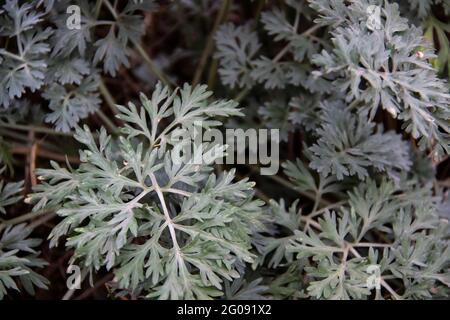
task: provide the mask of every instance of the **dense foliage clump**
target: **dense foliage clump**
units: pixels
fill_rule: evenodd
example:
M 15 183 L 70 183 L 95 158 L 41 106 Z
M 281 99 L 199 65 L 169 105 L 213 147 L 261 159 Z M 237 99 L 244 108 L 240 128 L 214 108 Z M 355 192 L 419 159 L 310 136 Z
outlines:
M 56 265 L 79 267 L 83 289 L 93 282 L 106 285 L 98 295 L 126 299 L 448 299 L 450 294 L 450 182 L 450 97 L 448 79 L 450 72 L 450 2 L 446 0 L 422 0 L 194 1 L 79 1 L 80 28 L 68 28 L 70 1 L 5 1 L 0 10 L 0 298 L 20 292 L 69 299 L 76 290 L 56 287 L 51 268 Z M 235 150 L 225 143 L 216 141 L 196 143 L 194 126 L 200 121 L 204 129 L 280 129 L 280 173 L 260 176 L 259 164 L 220 164 L 215 161 Z

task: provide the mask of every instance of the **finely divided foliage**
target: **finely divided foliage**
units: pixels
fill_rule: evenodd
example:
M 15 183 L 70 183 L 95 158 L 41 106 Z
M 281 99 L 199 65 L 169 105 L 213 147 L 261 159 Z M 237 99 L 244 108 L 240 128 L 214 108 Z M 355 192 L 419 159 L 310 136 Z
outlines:
M 449 151 L 450 96 L 447 83 L 438 77 L 430 61 L 436 64 L 447 58 L 435 57 L 429 43 L 422 38 L 422 31 L 400 15 L 398 4 L 385 1 L 348 1 L 310 0 L 308 5 L 317 12 L 312 26 L 300 26 L 297 20 L 310 21 L 311 12 L 301 4 L 296 6 L 286 0 L 286 6 L 261 13 L 260 23 L 274 42 L 282 42 L 280 49 L 269 58 L 266 54 L 274 50 L 259 45 L 249 52 L 243 44 L 255 42 L 257 22 L 250 27 L 227 25 L 220 29 L 216 40 L 222 83 L 231 88 L 237 86 L 245 89 L 247 94 L 254 92 L 262 103 L 254 104 L 266 125 L 276 125 L 286 131 L 281 135 L 286 139 L 298 127 L 304 136 L 304 160 L 284 163 L 285 175 L 293 182 L 289 187 L 314 200 L 312 209 L 297 200 L 287 207 L 285 200 L 271 200 L 271 214 L 277 227 L 266 241 L 263 265 L 280 270 L 280 275 L 271 278 L 269 292 L 276 298 L 316 298 L 320 299 L 381 298 L 402 299 L 444 297 L 449 293 L 449 266 L 450 256 L 448 219 L 448 202 L 442 202 L 440 187 L 432 187 L 432 174 L 401 135 L 378 124 L 382 109 L 387 118 L 400 120 L 403 133 L 417 140 L 418 146 L 436 160 L 442 159 Z M 400 8 L 418 10 L 422 19 L 428 14 L 433 1 L 413 1 L 408 4 L 400 0 Z M 373 265 L 381 277 L 379 290 L 371 291 L 367 284 Z M 376 5 L 380 13 L 378 25 L 369 24 L 370 5 Z M 238 68 L 228 62 L 234 54 L 247 63 Z M 436 18 L 431 26 L 441 32 L 440 37 L 444 46 L 448 42 Z M 326 31 L 321 38 L 315 34 L 319 27 Z M 330 203 L 329 197 L 339 200 Z
M 391 177 L 395 176 L 394 170 L 400 171 L 409 170 L 411 163 L 409 159 L 408 145 L 401 140 L 401 136 L 391 132 L 383 133 L 382 125 L 374 132 L 375 124 L 366 121 L 368 115 L 363 112 L 356 115 L 350 113 L 340 105 L 336 107 L 331 105 L 324 105 L 321 119 L 321 125 L 316 131 L 318 138 L 316 143 L 308 149 L 313 153 L 310 166 L 325 176 L 333 173 L 340 181 L 345 176 L 357 175 L 359 179 L 364 180 L 369 174 L 369 168 L 379 171 L 386 171 Z
M 448 176 L 443 169 L 450 153 L 450 97 L 447 79 L 450 71 L 450 30 L 440 15 L 450 15 L 449 0 L 391 0 L 223 1 L 180 1 L 164 5 L 164 15 L 174 15 L 177 24 L 167 32 L 167 40 L 181 33 L 186 46 L 175 50 L 172 56 L 194 57 L 198 42 L 207 42 L 196 69 L 209 85 L 170 86 L 170 82 L 184 78 L 178 74 L 161 75 L 155 67 L 149 67 L 162 82 L 148 85 L 152 92 L 121 106 L 109 101 L 119 130 L 94 129 L 93 122 L 81 123 L 98 110 L 103 100 L 115 100 L 104 93 L 103 76 L 118 77 L 130 70 L 140 80 L 134 58 L 130 59 L 133 47 L 151 66 L 153 62 L 139 43 L 145 27 L 143 16 L 158 8 L 152 1 L 80 1 L 81 29 L 66 28 L 68 1 L 31 1 L 7 0 L 0 8 L 0 125 L 15 125 L 33 117 L 34 123 L 46 122 L 58 132 L 63 130 L 77 141 L 79 161 L 52 161 L 35 172 L 39 181 L 22 201 L 28 183 L 9 181 L 16 163 L 9 150 L 8 135 L 0 138 L 0 299 L 14 290 L 33 291 L 48 287 L 50 282 L 36 272 L 47 263 L 38 256 L 42 240 L 33 238 L 39 219 L 27 224 L 27 220 L 53 211 L 59 217 L 48 238 L 52 250 L 60 246 L 74 252 L 68 264 L 81 266 L 82 278 L 106 272 L 115 276 L 108 285 L 112 297 L 161 299 L 448 299 L 450 295 L 450 208 Z M 272 177 L 252 175 L 259 169 L 253 164 L 233 168 L 213 163 L 227 152 L 227 145 L 196 141 L 198 120 L 205 131 L 215 128 L 280 128 L 281 172 Z M 195 21 L 204 19 L 212 27 L 210 35 L 202 35 Z M 32 212 L 22 216 L 15 213 L 32 203 Z M 208 89 L 214 87 L 215 95 L 227 97 L 217 101 Z M 209 21 L 210 12 L 217 11 L 217 21 Z M 186 12 L 186 21 L 180 20 L 179 12 Z M 181 59 L 191 73 L 189 62 Z
M 333 24 L 334 29 L 332 33 L 333 51 L 324 50 L 313 58 L 313 62 L 322 68 L 317 74 L 328 77 L 341 92 L 347 92 L 346 101 L 354 108 L 369 112 L 369 117 L 373 118 L 380 107 L 386 110 L 394 117 L 402 121 L 404 130 L 420 141 L 419 145 L 423 148 L 433 145 L 436 158 L 449 151 L 450 118 L 448 86 L 443 80 L 438 79 L 427 59 L 434 57 L 427 43 L 422 40 L 421 30 L 408 24 L 407 20 L 399 15 L 398 5 L 387 3 L 383 4 L 380 24 L 377 28 L 373 28 L 360 21 L 367 16 L 367 4 L 363 1 L 344 6 L 338 22 Z M 317 22 L 323 25 L 330 25 L 329 4 L 321 1 L 313 2 L 313 6 L 321 15 Z
M 18 283 L 30 294 L 34 294 L 35 290 L 34 287 L 47 288 L 48 282 L 45 278 L 35 272 L 32 268 L 39 268 L 47 264 L 46 262 L 38 257 L 39 252 L 34 249 L 40 245 L 42 241 L 41 239 L 29 238 L 33 228 L 27 227 L 25 223 L 14 225 L 0 225 L 0 300 L 7 293 L 7 289 L 19 290 Z M 6 183 L 0 180 L 0 215 L 6 214 L 5 207 L 12 205 L 20 201 L 22 197 L 19 194 L 22 189 L 23 182 L 11 183 Z
M 154 9 L 153 1 L 130 1 L 121 12 L 117 12 L 107 0 L 100 2 L 110 9 L 109 19 L 99 19 L 94 12 L 98 10 L 94 1 L 81 0 L 77 2 L 81 9 L 80 28 L 69 28 L 67 24 L 69 16 L 66 10 L 72 4 L 69 0 L 48 1 L 36 0 L 23 2 L 18 0 L 7 0 L 0 9 L 0 39 L 8 44 L 0 49 L 0 110 L 14 107 L 27 91 L 38 91 L 47 102 L 50 110 L 45 117 L 45 122 L 51 123 L 58 130 L 67 132 L 88 115 L 98 110 L 101 101 L 98 97 L 99 76 L 101 72 L 115 76 L 121 65 L 129 66 L 128 47 L 131 43 L 138 43 L 141 35 L 142 18 L 139 13 Z M 98 38 L 95 33 L 100 28 L 107 30 L 107 36 Z
M 416 185 L 397 187 L 392 183 L 384 180 L 379 183 L 371 180 L 356 187 L 348 193 L 346 203 L 337 212 L 326 208 L 304 215 L 296 202 L 287 211 L 283 201 L 272 203 L 274 222 L 290 232 L 282 237 L 275 237 L 268 242 L 266 253 L 271 256 L 268 264 L 272 267 L 287 267 L 287 271 L 278 277 L 273 286 L 276 297 L 281 298 L 309 296 L 313 298 L 338 299 L 358 299 L 370 297 L 372 293 L 367 287 L 368 269 L 376 265 L 381 276 L 380 286 L 395 299 L 425 299 L 433 297 L 429 289 L 436 297 L 443 297 L 447 295 L 450 282 L 450 273 L 448 269 L 450 249 L 447 242 L 442 240 L 448 236 L 448 224 L 439 219 L 437 204 L 430 195 L 430 190 Z M 292 177 L 308 179 L 307 173 L 294 167 L 286 173 Z M 303 272 L 307 274 L 308 278 L 296 278 L 298 282 L 294 283 L 290 282 L 294 274 Z M 403 293 L 397 293 L 390 286 L 402 283 Z M 381 235 L 384 241 L 377 243 L 372 239 Z M 383 298 L 381 291 L 377 289 L 375 298 Z M 313 219 L 320 215 L 317 221 Z
M 124 136 L 114 142 L 104 129 L 100 130 L 97 143 L 88 127 L 77 128 L 75 138 L 86 147 L 80 155 L 83 164 L 77 169 L 62 169 L 55 162 L 53 170 L 39 170 L 40 179 L 44 181 L 29 198 L 37 202 L 35 210 L 56 202 L 63 205 L 56 213 L 63 218 L 50 235 L 52 245 L 56 245 L 60 237 L 67 234 L 66 246 L 75 249 L 73 263 L 80 263 L 89 270 L 97 270 L 103 266 L 114 270 L 119 287 L 126 289 L 137 290 L 148 297 L 165 299 L 196 298 L 202 299 L 222 295 L 223 281 L 239 278 L 240 265 L 254 261 L 255 255 L 250 252 L 253 234 L 264 229 L 260 218 L 262 201 L 250 199 L 252 183 L 245 180 L 233 183 L 234 171 L 215 175 L 210 164 L 224 146 L 202 144 L 202 156 L 207 159 L 206 163 L 198 164 L 193 157 L 186 158 L 182 164 L 173 161 L 175 152 L 181 147 L 182 142 L 172 137 L 177 131 L 188 128 L 193 121 L 200 120 L 209 127 L 216 126 L 221 122 L 211 120 L 216 116 L 240 115 L 235 102 L 229 101 L 206 102 L 211 93 L 206 90 L 206 86 L 191 87 L 186 85 L 178 91 L 170 92 L 168 88 L 158 84 L 150 99 L 142 94 L 140 108 L 131 103 L 127 107 L 119 106 L 120 113 L 118 117 L 126 123 L 123 129 Z M 170 120 L 166 126 L 161 128 L 160 123 Z

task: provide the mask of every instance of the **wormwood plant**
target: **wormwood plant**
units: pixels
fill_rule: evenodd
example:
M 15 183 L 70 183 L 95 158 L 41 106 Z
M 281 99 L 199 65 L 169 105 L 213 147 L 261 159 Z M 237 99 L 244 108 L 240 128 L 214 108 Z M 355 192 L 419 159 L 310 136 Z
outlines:
M 29 238 L 32 230 L 24 223 L 12 224 L 9 219 L 7 222 L 0 225 L 0 298 L 2 300 L 8 289 L 19 290 L 16 282 L 20 282 L 21 286 L 30 294 L 35 294 L 35 287 L 47 289 L 48 281 L 32 269 L 39 268 L 47 264 L 46 262 L 38 257 L 39 253 L 36 249 L 41 243 L 42 239 Z M 11 183 L 6 183 L 2 180 L 0 183 L 0 214 L 3 215 L 6 213 L 5 207 L 15 204 L 21 200 L 21 196 L 18 194 L 22 191 L 23 182 Z M 0 174 L 7 168 L 3 167 L 0 171 Z M 2 218 L 0 221 L 5 222 Z
M 115 143 L 102 127 L 97 143 L 88 127 L 77 128 L 75 138 L 86 147 L 80 154 L 82 163 L 78 169 L 62 168 L 53 162 L 53 169 L 38 169 L 39 179 L 43 181 L 29 198 L 31 202 L 36 202 L 34 209 L 38 210 L 48 205 L 63 205 L 56 213 L 64 219 L 50 233 L 51 246 L 56 245 L 60 237 L 67 234 L 66 246 L 74 249 L 73 261 L 92 271 L 105 266 L 108 270 L 114 268 L 116 282 L 120 288 L 135 290 L 148 297 L 165 299 L 194 298 L 202 299 L 222 295 L 223 281 L 239 278 L 243 264 L 253 262 L 255 255 L 251 251 L 252 235 L 264 228 L 261 219 L 261 201 L 251 199 L 252 183 L 245 180 L 233 182 L 234 170 L 217 175 L 211 172 L 211 164 L 225 147 L 218 145 L 201 144 L 203 161 L 197 163 L 193 157 L 186 158 L 183 163 L 174 162 L 175 154 L 183 142 L 173 136 L 200 119 L 207 129 L 221 124 L 212 117 L 239 115 L 236 102 L 222 100 L 208 103 L 206 99 L 212 94 L 203 86 L 192 88 L 188 85 L 173 93 L 158 83 L 150 99 L 141 94 L 141 109 L 130 103 L 127 107 L 119 106 L 119 118 L 125 122 L 119 142 Z M 170 119 L 165 128 L 159 124 Z
M 442 202 L 443 189 L 436 185 L 418 150 L 412 152 L 409 144 L 400 134 L 386 129 L 379 116 L 400 120 L 402 135 L 408 135 L 416 141 L 413 146 L 438 161 L 449 153 L 450 98 L 447 83 L 438 77 L 428 60 L 435 59 L 428 42 L 423 39 L 421 29 L 409 24 L 400 14 L 398 5 L 387 1 L 341 1 L 311 0 L 308 5 L 317 13 L 313 15 L 303 2 L 285 1 L 286 5 L 261 13 L 260 23 L 271 40 L 284 43 L 279 46 L 263 47 L 257 21 L 238 26 L 231 24 L 223 25 L 216 36 L 217 49 L 216 56 L 219 60 L 222 83 L 231 89 L 242 88 L 236 98 L 241 99 L 255 93 L 259 99 L 246 99 L 257 109 L 261 123 L 284 129 L 284 139 L 289 142 L 289 137 L 299 129 L 303 138 L 303 159 L 283 163 L 284 173 L 291 181 L 272 179 L 314 200 L 311 207 L 302 203 L 302 198 L 289 205 L 283 200 L 269 200 L 276 235 L 268 238 L 263 260 L 282 274 L 269 279 L 270 292 L 275 298 L 356 299 L 369 298 L 416 299 L 448 296 L 450 251 L 448 243 L 448 202 Z M 375 268 L 378 276 L 380 287 L 373 292 L 367 284 Z M 375 5 L 379 10 L 378 25 L 370 24 L 371 7 Z M 422 19 L 427 9 L 417 2 L 411 4 L 412 10 L 420 10 Z M 310 26 L 301 26 L 300 21 L 312 21 L 311 16 L 316 17 Z M 272 54 L 273 48 L 282 48 Z
M 74 251 L 67 264 L 81 266 L 82 279 L 111 275 L 107 285 L 109 297 L 159 299 L 449 299 L 450 275 L 448 168 L 450 146 L 449 29 L 450 2 L 446 0 L 399 0 L 215 1 L 193 0 L 166 2 L 140 1 L 80 1 L 81 29 L 67 29 L 67 8 L 72 1 L 30 1 L 6 0 L 0 10 L 0 160 L 4 165 L 0 187 L 0 298 L 16 290 L 56 289 L 38 273 L 45 264 L 38 252 L 48 244 L 37 238 L 38 217 L 54 211 L 57 217 L 48 228 L 50 252 Z M 215 142 L 195 144 L 193 125 L 200 120 L 205 130 L 213 128 L 280 128 L 280 173 L 272 176 L 258 176 L 258 165 L 215 166 L 213 162 L 228 148 Z M 39 169 L 33 172 L 12 171 L 22 163 L 12 153 L 29 138 L 30 150 L 44 150 L 51 161 L 39 161 Z M 157 60 L 152 59 L 140 43 L 145 31 L 152 28 L 150 50 L 162 52 Z M 50 136 L 64 137 L 63 142 L 72 141 L 67 149 L 80 155 L 65 158 Z M 31 131 L 26 136 L 3 130 L 2 126 Z M 109 92 L 103 80 L 110 76 L 108 85 L 126 93 Z M 25 167 L 35 164 L 37 158 L 27 154 Z M 112 109 L 105 114 L 99 108 L 103 101 Z M 143 72 L 139 61 L 144 62 L 153 75 Z M 20 214 L 31 203 L 31 213 Z M 180 80 L 190 83 L 176 88 Z M 39 183 L 30 183 L 35 174 Z M 197 152 L 183 153 L 188 148 Z
M 142 32 L 142 13 L 152 10 L 154 6 L 152 1 L 130 1 L 119 13 L 108 0 L 100 1 L 76 1 L 80 11 L 79 27 L 67 25 L 75 22 L 66 11 L 69 6 L 75 4 L 71 1 L 47 1 L 39 0 L 29 1 L 7 0 L 0 9 L 0 63 L 0 108 L 9 112 L 24 108 L 29 112 L 39 107 L 30 103 L 26 99 L 30 92 L 38 92 L 48 106 L 49 111 L 43 108 L 45 122 L 50 123 L 58 130 L 67 132 L 88 115 L 98 111 L 100 104 L 99 92 L 103 87 L 100 78 L 101 72 L 115 77 L 120 66 L 129 66 L 129 46 L 133 45 L 139 48 L 140 52 L 147 57 L 139 43 Z M 101 6 L 107 7 L 107 11 L 100 16 Z M 98 36 L 98 32 L 106 32 L 106 36 Z

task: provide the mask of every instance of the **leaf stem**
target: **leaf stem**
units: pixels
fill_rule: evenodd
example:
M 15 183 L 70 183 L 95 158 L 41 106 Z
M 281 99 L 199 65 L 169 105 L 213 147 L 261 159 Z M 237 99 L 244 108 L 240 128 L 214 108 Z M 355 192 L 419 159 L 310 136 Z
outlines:
M 135 41 L 132 41 L 133 45 L 134 45 L 138 52 L 144 60 L 150 70 L 161 82 L 167 86 L 171 87 L 175 87 L 176 85 L 162 72 L 140 44 Z
M 162 192 L 166 192 L 171 193 L 182 195 L 186 197 L 188 197 L 192 196 L 192 193 L 185 191 L 173 188 L 160 188 Z
M 111 131 L 114 135 L 118 135 L 119 133 L 119 131 L 117 127 L 100 109 L 96 111 L 96 113 L 103 122 L 109 127 Z
M 231 0 L 223 0 L 222 5 L 217 15 L 212 29 L 209 35 L 205 46 L 203 51 L 197 68 L 194 75 L 193 82 L 193 86 L 197 85 L 199 82 L 208 59 L 214 47 L 214 37 L 216 32 L 220 25 L 224 20 L 231 4 Z
M 281 177 L 277 175 L 268 175 L 267 177 L 280 184 L 283 186 L 288 188 L 294 191 L 299 193 L 304 196 L 314 201 L 316 199 L 316 195 L 312 193 L 298 190 L 293 184 Z M 329 201 L 322 198 L 322 199 L 319 200 L 319 204 L 324 204 L 322 205 L 329 206 L 333 204 Z M 248 165 L 249 169 L 255 174 L 259 174 L 259 171 L 253 166 Z
M 37 133 L 44 133 L 54 135 L 69 136 L 69 137 L 73 136 L 74 132 L 73 131 L 67 132 L 61 132 L 50 128 L 31 125 L 25 125 L 15 124 L 0 122 L 0 127 L 11 129 L 14 129 L 24 131 L 33 131 Z
M 26 63 L 26 59 L 25 61 L 24 58 L 8 51 L 1 49 L 0 50 L 0 55 L 3 55 L 19 61 L 23 63 Z
M 250 93 L 251 89 L 250 88 L 246 88 L 242 90 L 233 98 L 234 101 L 239 102 L 240 102 Z
M 149 176 L 150 178 L 155 191 L 157 194 L 161 204 L 167 225 L 169 229 L 169 231 L 174 248 L 176 252 L 177 258 L 180 259 L 181 257 L 181 253 L 180 248 L 177 241 L 174 225 L 170 216 L 164 197 L 163 193 L 160 187 L 154 174 L 150 172 Z
M 55 210 L 45 209 L 47 210 L 43 210 L 35 212 L 30 212 L 8 220 L 5 220 L 1 221 L 0 226 L 0 231 L 6 227 L 7 226 L 14 225 L 22 223 L 39 216 L 52 213 Z
M 134 40 L 131 40 L 132 43 L 137 50 L 138 52 L 144 60 L 145 64 L 146 63 L 150 70 L 161 82 L 170 87 L 174 85 L 170 79 L 161 71 L 150 57 L 142 46 L 141 44 Z M 114 7 L 110 4 L 108 0 L 102 0 L 102 1 L 106 6 L 116 20 L 120 19 L 119 18 L 119 15 Z
M 109 107 L 114 115 L 117 115 L 119 112 L 116 106 L 116 103 L 113 97 L 102 79 L 100 79 L 99 86 L 100 93 L 102 94 L 106 101 Z
M 116 11 L 112 5 L 110 4 L 108 0 L 102 0 L 103 4 L 104 3 L 111 13 L 116 20 L 118 19 L 118 15 Z
M 352 247 L 382 247 L 387 248 L 391 247 L 391 244 L 375 243 L 366 243 L 360 242 L 358 243 L 351 243 Z
M 277 62 L 289 51 L 290 47 L 290 43 L 288 43 L 273 59 L 272 61 L 275 62 Z M 305 37 L 306 37 L 310 35 L 315 32 L 315 31 L 321 27 L 321 25 L 315 24 L 315 25 L 311 27 L 299 35 Z
M 321 213 L 331 209 L 339 207 L 348 202 L 346 200 L 342 200 L 342 201 L 337 202 L 326 206 L 320 209 L 316 210 L 312 210 L 310 214 L 307 215 L 307 217 L 312 218 L 321 214 Z

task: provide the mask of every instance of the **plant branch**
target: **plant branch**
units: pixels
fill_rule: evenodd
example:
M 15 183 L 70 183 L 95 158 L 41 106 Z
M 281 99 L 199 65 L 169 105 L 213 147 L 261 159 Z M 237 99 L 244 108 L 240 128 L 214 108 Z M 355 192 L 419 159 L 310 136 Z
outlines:
M 171 87 L 175 87 L 176 85 L 164 74 L 150 57 L 142 46 L 138 43 L 134 41 L 133 40 L 133 45 L 134 45 L 138 52 L 144 60 L 150 70 L 161 82 L 167 86 Z
M 119 112 L 116 106 L 116 103 L 113 97 L 108 89 L 105 84 L 103 80 L 104 79 L 100 79 L 99 86 L 100 93 L 102 94 L 109 107 L 114 115 L 117 115 Z
M 0 127 L 5 128 L 18 130 L 25 131 L 33 131 L 36 133 L 44 133 L 54 135 L 69 136 L 69 137 L 73 136 L 74 132 L 73 131 L 67 132 L 61 132 L 50 128 L 31 125 L 24 125 L 8 123 L 0 122 Z
M 155 63 L 150 57 L 140 43 L 136 42 L 135 40 L 131 40 L 132 43 L 137 50 L 138 52 L 144 60 L 150 70 L 161 82 L 170 87 L 174 85 L 172 81 L 161 71 Z M 102 0 L 103 2 L 116 20 L 120 19 L 119 18 L 119 15 L 114 7 L 110 4 L 108 0 Z
M 111 131 L 114 135 L 118 135 L 119 133 L 119 131 L 117 127 L 99 108 L 96 113 L 103 122 L 109 127 Z
M 194 77 L 192 82 L 195 87 L 199 82 L 208 59 L 214 47 L 214 37 L 220 25 L 224 20 L 231 4 L 231 0 L 223 0 L 222 5 L 217 15 L 212 29 L 209 35 L 205 46 L 203 51 L 197 68 L 195 72 Z
M 0 220 L 0 231 L 6 227 L 12 225 L 14 225 L 22 223 L 40 216 L 54 212 L 54 210 L 48 209 L 44 210 L 43 210 L 35 212 L 30 212 L 8 220 Z
M 265 177 L 267 177 L 272 180 L 282 185 L 283 186 L 288 188 L 314 201 L 316 199 L 316 195 L 312 193 L 298 190 L 293 184 L 281 177 L 277 175 L 269 175 Z M 329 206 L 333 204 L 333 203 L 323 198 L 319 200 L 319 203 L 324 205 L 325 206 Z M 259 174 L 259 170 L 258 170 L 253 166 L 248 165 L 249 169 L 255 174 Z
M 177 257 L 177 259 L 181 259 L 181 253 L 180 248 L 177 241 L 174 225 L 171 218 L 165 201 L 164 196 L 155 176 L 152 172 L 149 175 L 153 186 L 155 191 L 157 194 L 161 204 L 165 218 L 167 226 L 168 226 L 171 238 Z

